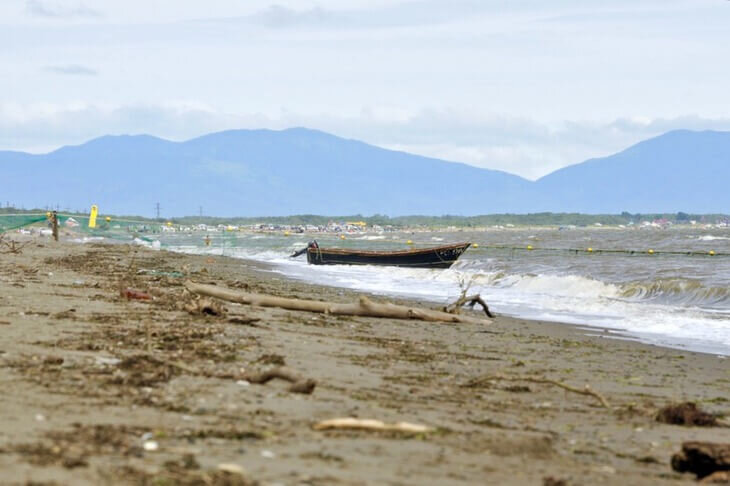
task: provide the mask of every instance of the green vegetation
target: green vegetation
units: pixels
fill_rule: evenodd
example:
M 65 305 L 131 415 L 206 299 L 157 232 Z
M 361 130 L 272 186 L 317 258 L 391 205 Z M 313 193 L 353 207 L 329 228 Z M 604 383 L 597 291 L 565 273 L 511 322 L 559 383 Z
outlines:
M 350 222 L 363 221 L 369 225 L 401 227 L 423 227 L 442 228 L 446 227 L 473 228 L 499 225 L 532 226 L 590 226 L 598 223 L 602 225 L 625 225 L 632 222 L 636 224 L 646 221 L 664 220 L 676 224 L 687 224 L 691 221 L 702 223 L 713 223 L 730 220 L 730 214 L 688 214 L 683 212 L 671 213 L 633 214 L 626 212 L 616 215 L 596 215 L 572 213 L 493 214 L 467 217 L 454 215 L 432 216 L 417 215 L 392 217 L 384 215 L 363 216 L 358 214 L 346 216 L 327 216 L 306 214 L 280 217 L 229 217 L 190 216 L 158 220 L 137 216 L 127 216 L 109 215 L 101 211 L 99 217 L 111 216 L 112 220 L 128 220 L 143 223 L 154 223 L 168 220 L 178 224 L 188 225 L 199 224 L 215 225 L 222 224 L 245 225 L 263 224 L 280 225 L 326 225 L 330 222 Z M 16 214 L 45 213 L 45 209 L 21 210 L 10 207 L 0 209 L 0 216 L 4 214 Z M 77 218 L 83 218 L 88 215 L 76 213 L 60 213 Z

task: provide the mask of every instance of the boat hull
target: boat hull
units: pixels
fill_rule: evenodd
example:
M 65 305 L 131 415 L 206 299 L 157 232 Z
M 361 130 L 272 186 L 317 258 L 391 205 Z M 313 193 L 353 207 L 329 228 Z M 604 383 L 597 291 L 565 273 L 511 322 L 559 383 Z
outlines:
M 321 265 L 373 265 L 415 268 L 450 268 L 466 250 L 471 243 L 459 243 L 461 244 L 448 245 L 430 248 L 399 251 L 360 251 L 341 249 L 307 248 L 307 259 L 310 264 Z

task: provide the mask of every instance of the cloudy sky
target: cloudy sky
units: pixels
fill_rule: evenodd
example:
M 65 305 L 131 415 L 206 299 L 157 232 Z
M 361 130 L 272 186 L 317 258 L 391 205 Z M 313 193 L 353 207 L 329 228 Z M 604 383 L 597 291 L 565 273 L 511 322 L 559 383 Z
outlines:
M 1 0 L 0 5 L 0 149 L 41 152 L 106 134 L 147 133 L 178 141 L 221 129 L 309 127 L 383 146 L 515 173 L 533 179 L 563 166 L 616 152 L 637 141 L 677 128 L 730 130 L 730 1 L 724 0 L 371 0 L 270 1 L 248 0 Z

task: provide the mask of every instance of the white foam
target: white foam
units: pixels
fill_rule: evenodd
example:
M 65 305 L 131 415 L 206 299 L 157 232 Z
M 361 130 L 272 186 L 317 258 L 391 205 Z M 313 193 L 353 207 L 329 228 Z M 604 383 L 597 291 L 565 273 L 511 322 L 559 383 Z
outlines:
M 704 235 L 697 238 L 697 239 L 701 241 L 706 241 L 725 240 L 730 240 L 730 237 L 719 236 L 709 235 Z
M 623 298 L 620 286 L 579 275 L 561 274 L 508 274 L 501 270 L 488 259 L 461 261 L 449 270 L 410 269 L 386 267 L 334 265 L 330 266 L 308 265 L 305 258 L 292 259 L 282 250 L 256 250 L 251 248 L 180 246 L 172 249 L 183 252 L 247 258 L 272 263 L 276 271 L 300 280 L 382 294 L 405 296 L 434 301 L 441 304 L 453 301 L 460 294 L 463 283 L 471 283 L 470 291 L 481 294 L 496 313 L 532 319 L 564 322 L 626 331 L 646 342 L 661 345 L 730 355 L 730 310 L 706 309 Z M 286 241 L 287 250 L 299 249 L 306 245 L 305 241 Z

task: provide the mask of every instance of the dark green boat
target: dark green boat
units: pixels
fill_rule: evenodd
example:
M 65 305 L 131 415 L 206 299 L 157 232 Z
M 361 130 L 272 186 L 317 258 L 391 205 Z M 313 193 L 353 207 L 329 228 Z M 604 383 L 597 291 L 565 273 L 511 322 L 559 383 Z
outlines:
M 391 266 L 415 268 L 449 268 L 467 250 L 471 243 L 461 243 L 428 248 L 396 251 L 372 251 L 330 248 L 320 248 L 316 241 L 311 241 L 307 247 L 293 254 L 292 258 L 307 253 L 308 263 L 318 265 L 368 265 Z

